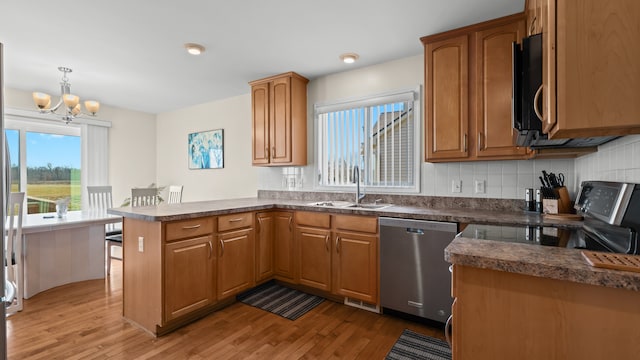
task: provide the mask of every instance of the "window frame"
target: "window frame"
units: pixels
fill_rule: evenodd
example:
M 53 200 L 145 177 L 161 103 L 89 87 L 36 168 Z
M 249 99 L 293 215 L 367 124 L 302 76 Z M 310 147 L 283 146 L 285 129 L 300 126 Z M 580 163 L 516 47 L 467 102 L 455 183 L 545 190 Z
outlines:
M 100 184 L 108 182 L 108 159 L 102 164 L 97 167 L 89 163 L 93 145 L 88 145 L 88 128 L 92 127 L 108 129 L 112 127 L 111 121 L 99 119 L 93 119 L 80 117 L 75 119 L 70 123 L 64 123 L 57 115 L 45 114 L 35 111 L 11 108 L 5 108 L 4 121 L 4 130 L 18 130 L 19 134 L 20 160 L 20 191 L 26 191 L 27 183 L 26 150 L 26 132 L 40 132 L 61 135 L 77 136 L 80 137 L 81 173 L 80 185 L 83 190 L 88 185 L 93 185 L 91 179 L 95 178 L 94 174 L 104 175 L 104 179 L 100 178 Z M 81 194 L 82 204 L 80 209 L 84 209 L 88 204 L 84 191 Z M 99 166 L 105 166 L 104 171 L 100 172 Z M 104 144 L 108 147 L 108 134 L 105 139 L 107 140 Z M 24 214 L 27 215 L 27 206 L 24 206 Z
M 364 180 L 360 186 L 368 193 L 382 193 L 415 194 L 420 193 L 421 189 L 422 129 L 421 113 L 422 115 L 421 86 L 406 88 L 364 96 L 324 102 L 314 104 L 314 154 L 316 162 L 314 169 L 314 179 L 313 186 L 314 190 L 327 191 L 354 191 L 356 184 L 344 185 L 329 185 L 321 184 L 321 155 L 320 142 L 324 131 L 321 127 L 320 114 L 350 109 L 411 100 L 413 101 L 413 119 L 414 123 L 413 150 L 413 186 L 399 187 L 373 186 L 366 184 L 371 169 L 364 168 Z M 369 158 L 372 154 L 365 154 L 365 168 L 370 164 Z

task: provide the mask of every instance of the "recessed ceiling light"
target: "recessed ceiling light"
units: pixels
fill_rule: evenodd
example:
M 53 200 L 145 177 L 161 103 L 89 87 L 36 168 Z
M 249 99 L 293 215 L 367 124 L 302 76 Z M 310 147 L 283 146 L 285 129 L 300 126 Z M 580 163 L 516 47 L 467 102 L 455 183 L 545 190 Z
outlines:
M 350 64 L 355 62 L 359 57 L 359 55 L 355 53 L 346 53 L 341 55 L 340 54 L 340 59 L 345 63 Z
M 184 46 L 189 54 L 194 55 L 199 55 L 203 52 L 205 51 L 205 47 L 199 44 L 193 43 L 186 43 Z

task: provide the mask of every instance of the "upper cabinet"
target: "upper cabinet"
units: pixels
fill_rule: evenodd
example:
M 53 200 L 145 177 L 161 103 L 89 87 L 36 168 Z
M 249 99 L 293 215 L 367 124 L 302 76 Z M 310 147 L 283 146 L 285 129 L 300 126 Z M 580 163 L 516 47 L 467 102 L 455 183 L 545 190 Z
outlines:
M 504 159 L 525 159 L 531 156 L 530 150 L 513 145 L 513 131 L 511 115 L 512 61 L 512 43 L 520 41 L 525 35 L 525 18 L 523 14 L 518 14 L 422 38 L 425 50 L 425 147 L 426 162 Z
M 262 166 L 298 166 L 307 164 L 307 98 L 306 91 L 307 79 L 293 72 L 292 72 L 250 82 L 252 97 L 252 125 L 253 165 Z
M 640 133 L 640 103 L 637 98 L 640 93 L 640 27 L 636 24 L 640 14 L 640 1 L 629 0 L 604 1 L 600 0 L 527 0 L 527 19 L 538 19 L 533 24 L 534 32 L 543 33 L 543 66 L 542 105 L 541 114 L 545 130 L 551 138 L 572 138 Z

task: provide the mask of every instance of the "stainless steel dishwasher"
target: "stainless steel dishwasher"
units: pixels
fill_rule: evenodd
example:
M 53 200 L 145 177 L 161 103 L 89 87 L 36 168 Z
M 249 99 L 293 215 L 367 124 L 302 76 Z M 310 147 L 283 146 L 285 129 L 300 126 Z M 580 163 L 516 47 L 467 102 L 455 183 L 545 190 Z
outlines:
M 457 223 L 401 219 L 381 217 L 379 221 L 380 231 L 380 287 L 381 307 L 410 314 L 444 323 L 450 315 L 452 302 L 451 293 L 451 275 L 448 269 L 449 265 L 444 259 L 444 248 L 455 238 L 457 231 Z

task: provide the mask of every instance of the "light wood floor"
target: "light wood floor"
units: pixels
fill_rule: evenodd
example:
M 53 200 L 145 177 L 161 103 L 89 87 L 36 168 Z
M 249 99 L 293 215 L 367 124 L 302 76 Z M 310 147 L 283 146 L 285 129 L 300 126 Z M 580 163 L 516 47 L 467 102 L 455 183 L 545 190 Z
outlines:
M 427 335 L 443 338 L 443 330 L 385 315 L 381 315 L 326 301 L 294 322 L 240 303 L 236 303 L 161 338 L 155 338 L 127 323 L 122 317 L 122 293 L 121 262 L 113 260 L 112 275 L 105 280 L 94 280 L 62 286 L 37 295 L 25 301 L 23 311 L 7 318 L 8 359 L 278 359 L 383 359 L 405 327 Z

